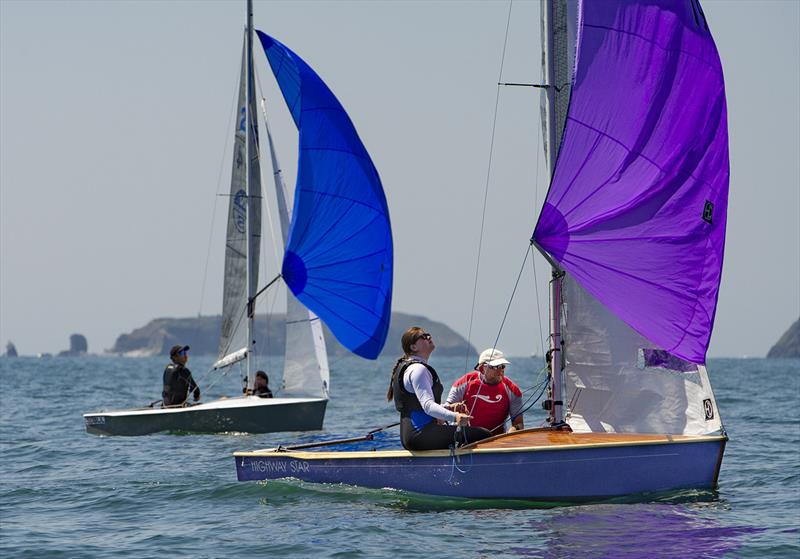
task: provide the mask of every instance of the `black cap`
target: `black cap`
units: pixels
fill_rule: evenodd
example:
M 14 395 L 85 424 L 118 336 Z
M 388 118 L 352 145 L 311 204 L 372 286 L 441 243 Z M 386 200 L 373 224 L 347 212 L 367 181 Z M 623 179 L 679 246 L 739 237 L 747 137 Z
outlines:
M 171 348 L 170 353 L 169 353 L 171 358 L 173 357 L 180 352 L 185 350 L 189 350 L 191 348 L 187 345 L 176 345 Z

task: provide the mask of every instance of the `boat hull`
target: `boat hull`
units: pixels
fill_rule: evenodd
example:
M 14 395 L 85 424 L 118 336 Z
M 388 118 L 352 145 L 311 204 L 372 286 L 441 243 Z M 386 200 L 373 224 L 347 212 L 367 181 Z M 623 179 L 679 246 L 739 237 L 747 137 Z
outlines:
M 148 408 L 84 414 L 86 430 L 89 434 L 112 436 L 137 436 L 163 432 L 213 433 L 228 432 L 265 433 L 273 432 L 318 430 L 322 428 L 327 400 L 314 398 L 273 398 L 244 397 L 224 399 L 182 408 Z
M 579 501 L 603 499 L 633 494 L 691 488 L 710 489 L 715 487 L 726 440 L 725 436 L 682 437 L 679 441 L 668 435 L 656 441 L 638 441 L 629 437 L 605 443 L 575 443 L 534 446 L 473 448 L 451 453 L 447 451 L 412 452 L 404 451 L 344 452 L 280 452 L 274 450 L 235 454 L 237 476 L 240 481 L 276 479 L 290 477 L 310 482 L 339 483 L 375 488 L 390 488 L 426 494 L 452 497 L 525 499 L 543 501 Z

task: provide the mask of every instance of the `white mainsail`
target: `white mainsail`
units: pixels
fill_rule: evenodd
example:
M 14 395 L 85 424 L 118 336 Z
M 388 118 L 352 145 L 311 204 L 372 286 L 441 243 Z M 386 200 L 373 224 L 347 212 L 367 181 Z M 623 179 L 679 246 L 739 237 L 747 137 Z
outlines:
M 648 365 L 644 351 L 659 349 L 637 333 L 588 293 L 572 277 L 568 276 L 563 281 L 564 319 L 562 328 L 565 344 L 565 366 L 566 395 L 569 406 L 567 421 L 576 432 L 618 432 L 699 435 L 720 431 L 721 425 L 712 390 L 704 368 L 678 360 L 671 367 L 669 361 L 659 366 Z
M 248 278 L 248 251 L 252 260 L 250 270 L 254 276 L 252 284 L 257 284 L 261 223 L 261 193 L 260 168 L 257 153 L 257 133 L 246 134 L 248 114 L 254 119 L 256 113 L 247 103 L 247 54 L 243 51 L 234 144 L 225 256 L 223 306 L 220 343 L 218 352 L 219 362 L 230 364 L 245 357 L 248 349 L 247 330 Z M 255 154 L 248 165 L 247 152 Z M 240 359 L 225 358 L 235 352 Z M 248 168 L 250 177 L 248 195 Z M 249 138 L 250 150 L 246 149 Z

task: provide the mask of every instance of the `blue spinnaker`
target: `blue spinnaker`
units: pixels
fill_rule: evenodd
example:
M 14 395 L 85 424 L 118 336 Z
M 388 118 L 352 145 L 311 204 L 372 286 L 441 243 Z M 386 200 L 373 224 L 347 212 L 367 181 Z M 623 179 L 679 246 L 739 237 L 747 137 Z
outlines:
M 257 31 L 273 72 L 299 131 L 298 171 L 291 224 L 281 274 L 294 295 L 309 309 L 320 317 L 339 341 L 353 353 L 369 359 L 376 359 L 384 345 L 390 322 L 392 286 L 393 249 L 388 208 L 378 173 L 347 114 L 335 96 L 315 72 L 289 48 L 264 33 Z

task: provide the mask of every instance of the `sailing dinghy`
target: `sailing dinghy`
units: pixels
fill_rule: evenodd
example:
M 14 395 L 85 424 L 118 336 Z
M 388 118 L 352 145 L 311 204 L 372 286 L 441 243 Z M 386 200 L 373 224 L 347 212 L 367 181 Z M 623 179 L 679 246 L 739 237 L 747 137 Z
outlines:
M 253 390 L 257 365 L 254 319 L 257 298 L 281 279 L 287 286 L 286 340 L 282 388 L 278 397 L 238 396 L 183 407 L 145 408 L 84 414 L 87 433 L 103 435 L 143 435 L 164 431 L 193 432 L 258 432 L 321 430 L 329 393 L 329 371 L 321 321 L 325 322 L 339 342 L 356 355 L 375 360 L 386 342 L 391 310 L 393 250 L 388 210 L 380 178 L 350 119 L 329 88 L 305 62 L 285 46 L 259 31 L 258 36 L 299 132 L 298 174 L 293 208 L 289 210 L 287 193 L 268 124 L 266 128 L 285 252 L 280 275 L 258 289 L 262 194 L 253 56 L 252 4 L 248 1 L 248 15 L 240 83 L 227 230 L 223 308 L 219 357 L 214 366 L 215 371 L 243 363 L 247 373 L 247 388 Z
M 580 501 L 688 488 L 715 488 L 727 439 L 704 364 L 713 324 L 722 267 L 729 175 L 725 94 L 721 63 L 698 0 L 542 1 L 544 64 L 543 124 L 551 175 L 550 187 L 530 242 L 551 262 L 549 363 L 548 423 L 545 427 L 504 434 L 451 450 L 412 452 L 404 450 L 337 452 L 278 448 L 234 453 L 238 480 L 260 480 L 290 477 L 310 482 L 341 483 L 446 496 L 476 498 L 515 498 L 542 501 Z

